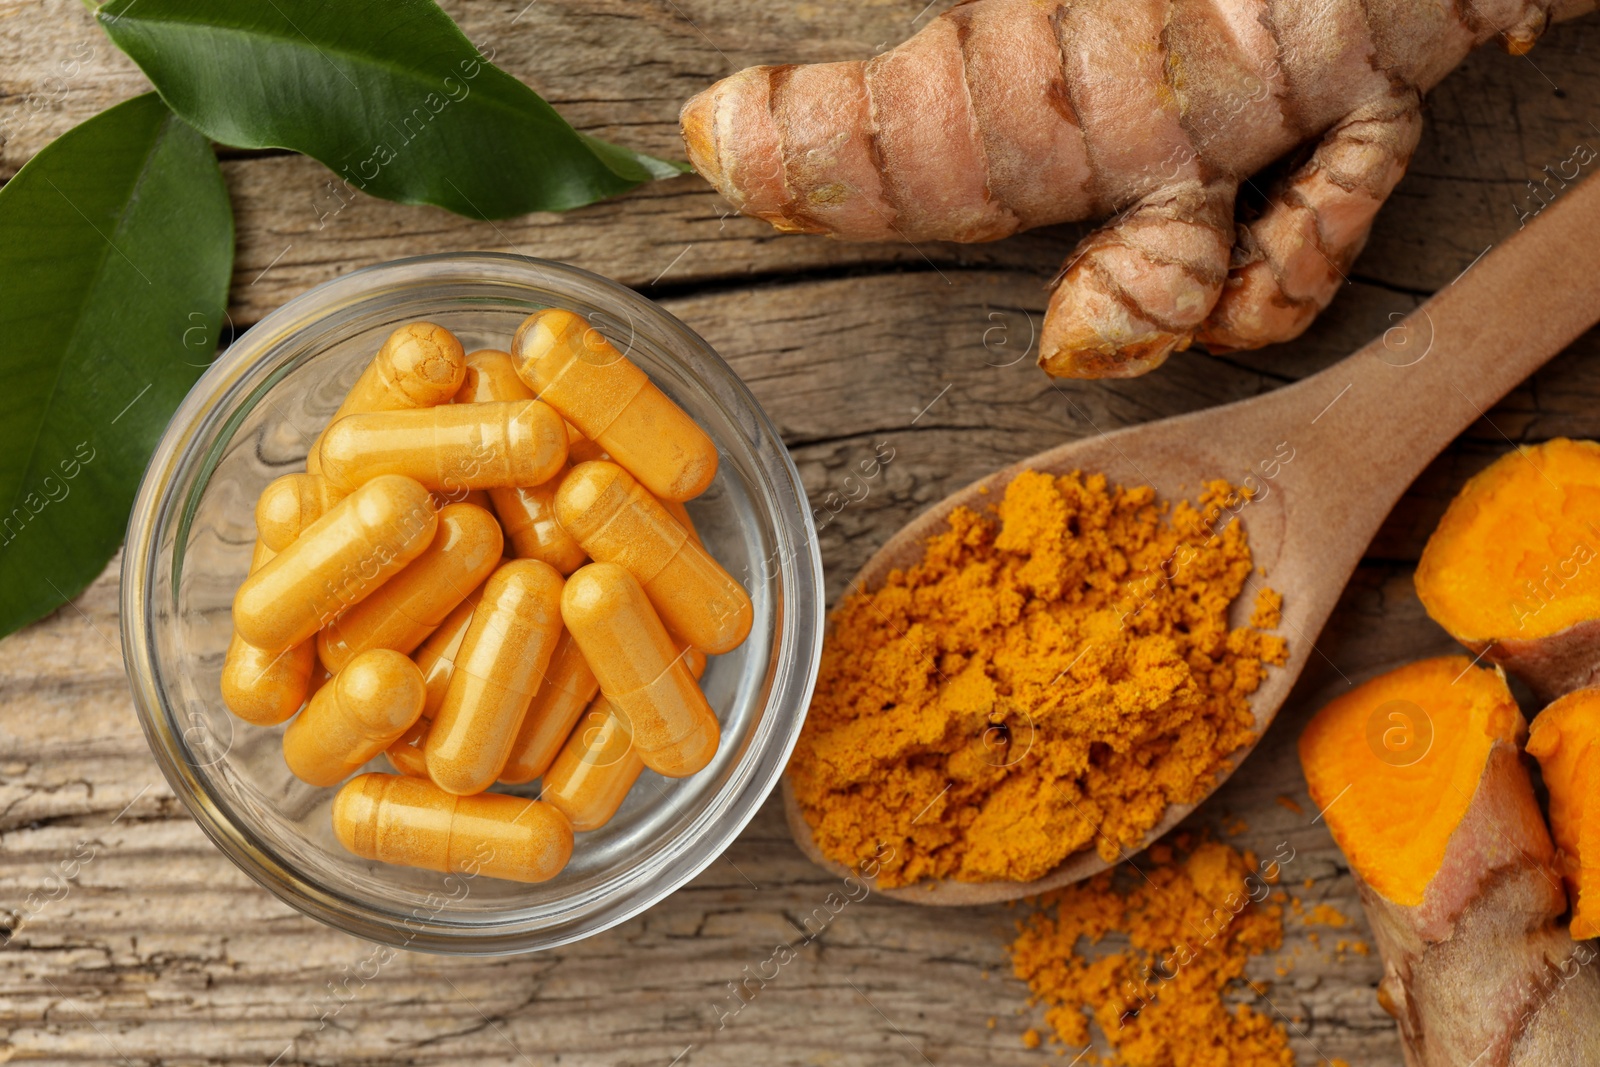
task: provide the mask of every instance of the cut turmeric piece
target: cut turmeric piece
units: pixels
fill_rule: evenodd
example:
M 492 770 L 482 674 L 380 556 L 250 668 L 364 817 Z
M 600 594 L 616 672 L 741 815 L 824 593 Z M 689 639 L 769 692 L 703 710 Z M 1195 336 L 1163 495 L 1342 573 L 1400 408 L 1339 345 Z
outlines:
M 1549 796 L 1549 822 L 1558 851 L 1556 864 L 1565 879 L 1572 908 L 1570 927 L 1573 938 L 1581 940 L 1600 936 L 1600 802 L 1589 804 L 1600 785 L 1600 690 L 1588 689 L 1573 692 L 1551 704 L 1533 720 L 1526 750 L 1539 761 Z
M 1571 1023 L 1600 1013 L 1600 978 L 1591 948 L 1573 942 L 1559 920 L 1567 904 L 1554 864 L 1555 853 L 1518 748 L 1525 724 L 1498 668 L 1479 668 L 1462 656 L 1413 663 L 1368 682 L 1320 710 L 1301 737 L 1300 754 L 1312 797 L 1350 863 L 1384 968 L 1377 1000 L 1398 1021 L 1409 1067 L 1457 1067 L 1464 1064 L 1538 1065 L 1600 1063 L 1600 1030 Z
M 1589 683 L 1600 666 L 1600 566 L 1595 563 L 1600 544 L 1600 445 L 1589 441 L 1555 440 L 1509 453 L 1469 480 L 1448 508 L 1424 550 L 1415 575 L 1416 591 L 1429 614 L 1458 641 L 1522 678 L 1545 700 Z
M 1523 729 L 1523 718 L 1502 678 L 1492 669 L 1473 668 L 1464 656 L 1419 661 L 1374 679 L 1321 709 L 1301 737 L 1300 753 L 1312 797 L 1354 869 L 1383 897 L 1402 906 L 1418 906 L 1443 860 L 1451 834 L 1465 814 L 1492 748 L 1499 740 L 1516 745 Z

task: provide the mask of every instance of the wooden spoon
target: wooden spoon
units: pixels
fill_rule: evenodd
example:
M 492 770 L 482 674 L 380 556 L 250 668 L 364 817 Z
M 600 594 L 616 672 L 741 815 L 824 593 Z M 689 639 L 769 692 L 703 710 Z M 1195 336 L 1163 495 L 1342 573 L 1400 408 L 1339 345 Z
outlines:
M 1009 481 L 1022 470 L 1104 472 L 1113 483 L 1153 486 L 1164 499 L 1193 498 L 1203 482 L 1218 477 L 1259 487 L 1258 496 L 1239 511 L 1256 561 L 1283 597 L 1282 633 L 1289 641 L 1289 662 L 1269 672 L 1250 702 L 1260 737 L 1309 660 L 1320 655 L 1314 643 L 1363 552 L 1397 498 L 1436 454 L 1507 392 L 1600 319 L 1600 179 L 1592 178 L 1567 191 L 1538 217 L 1381 336 L 1324 372 L 1256 398 L 1071 442 L 1007 467 L 947 497 L 900 530 L 870 559 L 850 584 L 853 589 L 877 588 L 890 570 L 918 562 L 928 538 L 944 528 L 950 511 L 963 505 L 980 511 L 999 499 Z M 885 891 L 885 895 L 921 904 L 966 905 L 1014 899 L 1078 881 L 1108 867 L 1093 848 L 1072 855 L 1047 876 L 1031 882 L 929 881 Z M 786 777 L 783 791 L 790 831 L 808 858 L 841 875 L 851 872 L 820 854 Z M 1138 847 L 1148 846 L 1188 815 L 1195 805 L 1172 805 Z M 1247 591 L 1233 607 L 1235 625 L 1243 624 L 1254 596 Z M 1223 775 L 1233 772 L 1249 751 L 1236 752 Z

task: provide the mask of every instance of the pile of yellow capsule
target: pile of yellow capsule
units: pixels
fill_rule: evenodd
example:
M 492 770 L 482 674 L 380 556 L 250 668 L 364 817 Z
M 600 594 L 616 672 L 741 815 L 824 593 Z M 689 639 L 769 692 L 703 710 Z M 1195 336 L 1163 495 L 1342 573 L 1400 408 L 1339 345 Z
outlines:
M 704 550 L 682 503 L 705 491 L 717 472 L 717 447 L 693 420 L 579 315 L 554 308 L 531 315 L 518 329 L 510 350 L 466 353 L 445 328 L 421 321 L 394 331 L 308 452 L 306 471 L 270 482 L 257 502 L 254 561 L 232 604 L 233 634 L 221 676 L 222 699 L 234 715 L 263 727 L 288 722 L 282 749 L 291 773 L 314 786 L 343 785 L 333 803 L 333 829 L 343 846 L 369 860 L 533 882 L 556 876 L 572 855 L 573 834 L 605 825 L 644 769 L 679 778 L 704 769 L 719 748 L 719 720 L 698 686 L 707 658 L 741 645 L 753 622 L 748 593 Z M 520 784 L 543 779 L 538 800 L 487 791 L 495 783 Z M 399 772 L 353 775 L 382 752 Z

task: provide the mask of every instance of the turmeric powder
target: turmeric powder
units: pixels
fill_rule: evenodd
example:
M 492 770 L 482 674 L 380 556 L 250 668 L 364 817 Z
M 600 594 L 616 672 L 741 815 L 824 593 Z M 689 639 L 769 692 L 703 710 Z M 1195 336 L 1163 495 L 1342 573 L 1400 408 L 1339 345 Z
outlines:
M 1093 844 L 1108 861 L 1140 843 L 1171 803 L 1193 802 L 1206 793 L 1230 755 L 1255 737 L 1248 697 L 1262 681 L 1266 665 L 1285 661 L 1285 641 L 1260 630 L 1278 623 L 1279 600 L 1269 589 L 1257 598 L 1252 626 L 1229 628 L 1228 609 L 1250 579 L 1251 557 L 1244 530 L 1223 513 L 1245 499 L 1221 480 L 1207 484 L 1197 503 L 1161 504 L 1150 487 L 1111 488 L 1103 475 L 1057 477 L 1029 470 L 1013 479 L 991 518 L 960 507 L 915 567 L 891 572 L 882 589 L 848 595 L 835 612 L 809 717 L 790 766 L 791 785 L 822 852 L 845 866 L 877 858 L 883 888 L 929 879 L 1030 881 L 1042 877 L 1072 854 Z
M 1091 1018 L 1111 1051 L 1110 1058 L 1087 1052 L 1078 1062 L 1146 1067 L 1293 1067 L 1295 1060 L 1282 1023 L 1244 1003 L 1231 1007 L 1251 959 L 1282 946 L 1282 905 L 1268 899 L 1268 883 L 1254 857 L 1222 843 L 1178 837 L 1177 848 L 1164 843 L 1153 846 L 1135 874 L 1123 867 L 1040 897 L 1039 909 L 1018 924 L 1018 936 L 1009 948 L 1016 976 L 1029 983 L 1034 1000 L 1047 1005 L 1046 1020 L 1070 1054 L 1089 1045 Z M 1094 952 L 1108 935 L 1126 935 L 1127 950 Z

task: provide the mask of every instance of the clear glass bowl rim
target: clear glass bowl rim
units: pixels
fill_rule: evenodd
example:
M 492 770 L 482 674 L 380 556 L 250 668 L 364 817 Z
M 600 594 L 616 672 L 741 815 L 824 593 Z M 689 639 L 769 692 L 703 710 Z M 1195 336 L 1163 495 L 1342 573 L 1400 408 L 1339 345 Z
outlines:
M 737 374 L 698 334 L 653 301 L 614 281 L 569 265 L 510 253 L 456 252 L 401 259 L 354 270 L 291 299 L 241 334 L 205 371 L 175 412 L 148 465 L 130 516 L 121 573 L 121 632 L 126 670 L 138 717 L 153 755 L 172 789 L 208 837 L 239 869 L 291 907 L 336 928 L 373 942 L 426 952 L 457 955 L 506 955 L 556 947 L 602 932 L 652 907 L 710 865 L 740 833 L 776 786 L 800 732 L 820 662 L 825 609 L 820 550 L 800 476 L 775 426 Z M 715 375 L 696 374 L 702 385 L 760 428 L 755 447 L 765 475 L 776 480 L 782 511 L 771 517 L 779 539 L 784 621 L 770 699 L 734 778 L 697 821 L 698 836 L 684 835 L 687 845 L 630 875 L 631 892 L 559 926 L 531 929 L 431 923 L 403 928 L 336 895 L 253 846 L 250 834 L 219 809 L 201 772 L 181 756 L 181 718 L 155 680 L 151 634 L 157 567 L 171 565 L 171 552 L 162 547 L 186 502 L 175 489 L 190 479 L 245 394 L 240 392 L 284 342 L 301 329 L 383 293 L 488 280 L 577 294 L 600 306 L 620 307 L 640 329 L 694 354 Z

